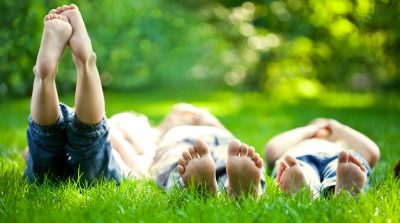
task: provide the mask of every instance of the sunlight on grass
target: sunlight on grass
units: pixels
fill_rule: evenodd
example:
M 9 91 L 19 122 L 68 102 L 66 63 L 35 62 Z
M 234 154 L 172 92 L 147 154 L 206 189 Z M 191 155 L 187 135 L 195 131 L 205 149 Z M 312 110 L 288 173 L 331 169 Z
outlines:
M 377 100 L 375 95 L 371 93 L 367 94 L 363 93 L 364 94 L 348 93 L 327 93 L 320 97 L 319 101 L 323 106 L 337 108 L 363 108 L 372 106 L 376 103 L 376 99 Z
M 400 154 L 396 147 L 399 143 L 398 131 L 400 100 L 397 96 L 385 97 L 369 94 L 331 93 L 320 94 L 310 97 L 277 98 L 272 95 L 251 92 L 237 93 L 227 91 L 211 92 L 156 92 L 117 93 L 106 92 L 107 116 L 123 111 L 134 111 L 148 115 L 153 125 L 157 124 L 175 103 L 184 102 L 207 108 L 221 120 L 224 125 L 243 141 L 255 147 L 262 154 L 263 146 L 273 135 L 291 128 L 306 124 L 315 117 L 321 116 L 335 118 L 348 123 L 374 139 L 382 150 L 382 156 L 371 177 L 371 188 L 363 195 L 355 197 L 344 195 L 313 200 L 306 191 L 294 196 L 288 196 L 279 191 L 274 180 L 267 176 L 266 180 L 267 186 L 265 194 L 258 199 L 233 200 L 228 198 L 224 191 L 219 198 L 204 198 L 194 191 L 177 189 L 167 192 L 159 188 L 149 180 L 125 180 L 118 187 L 112 182 L 102 182 L 90 187 L 81 187 L 75 182 L 66 182 L 56 185 L 46 184 L 41 186 L 28 184 L 23 176 L 25 165 L 22 156 L 22 151 L 25 145 L 25 131 L 29 109 L 29 100 L 23 99 L 0 105 L 0 112 L 8 117 L 0 125 L 0 222 L 80 222 L 84 219 L 91 222 L 137 221 L 146 222 L 254 222 L 261 221 L 282 222 L 304 221 L 319 222 L 334 222 L 341 221 L 354 222 L 387 221 L 398 222 L 400 187 L 400 182 L 394 179 L 390 169 Z M 69 104 L 73 103 L 73 95 L 62 96 L 63 101 Z

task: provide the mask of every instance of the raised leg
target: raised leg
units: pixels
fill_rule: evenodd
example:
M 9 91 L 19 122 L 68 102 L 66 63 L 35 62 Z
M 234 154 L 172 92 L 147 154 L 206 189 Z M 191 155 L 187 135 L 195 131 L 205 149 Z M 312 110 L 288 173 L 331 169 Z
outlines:
M 94 124 L 99 123 L 104 116 L 105 112 L 105 106 L 104 97 L 98 70 L 96 64 L 96 54 L 93 52 L 91 42 L 89 37 L 82 17 L 77 6 L 73 4 L 67 6 L 65 5 L 56 9 L 56 13 L 67 17 L 72 27 L 73 32 L 71 37 L 69 40 L 69 44 L 78 73 L 77 80 L 75 100 L 75 112 L 78 119 L 84 123 L 89 124 Z
M 36 64 L 33 69 L 35 75 L 31 103 L 31 115 L 34 122 L 40 125 L 47 126 L 55 123 L 60 116 L 60 112 L 58 96 L 55 81 L 57 70 L 57 66 L 61 57 L 64 52 L 66 45 L 72 34 L 72 29 L 65 16 L 51 13 L 44 18 L 44 29 L 40 49 L 37 58 Z
M 33 70 L 35 75 L 31 103 L 31 117 L 27 132 L 27 139 L 29 150 L 25 154 L 27 165 L 25 172 L 29 182 L 35 182 L 33 181 L 43 182 L 46 177 L 52 180 L 61 180 L 68 175 L 68 169 L 66 165 L 67 157 L 64 151 L 64 147 L 66 142 L 66 137 L 63 120 L 57 121 L 62 114 L 67 114 L 67 109 L 64 105 L 61 112 L 55 82 L 55 78 L 57 71 L 57 66 L 72 33 L 72 29 L 65 16 L 55 14 L 50 12 L 44 19 L 44 29 L 40 49 L 37 57 L 36 64 Z

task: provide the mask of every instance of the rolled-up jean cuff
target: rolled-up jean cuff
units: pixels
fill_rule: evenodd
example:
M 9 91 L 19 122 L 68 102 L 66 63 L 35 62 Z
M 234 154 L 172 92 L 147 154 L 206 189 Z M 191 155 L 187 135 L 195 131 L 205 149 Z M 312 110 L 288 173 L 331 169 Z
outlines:
M 31 115 L 28 118 L 28 122 L 29 130 L 36 134 L 40 136 L 51 136 L 59 133 L 65 130 L 65 122 L 63 114 L 60 115 L 60 116 L 54 124 L 46 126 L 43 126 L 36 123 L 33 119 Z
M 68 124 L 69 131 L 71 131 L 76 134 L 79 135 L 86 137 L 95 138 L 100 136 L 104 134 L 108 129 L 107 122 L 105 118 L 103 117 L 98 123 L 94 124 L 88 124 L 84 123 L 78 119 L 75 113 L 73 113 L 70 118 L 70 122 Z

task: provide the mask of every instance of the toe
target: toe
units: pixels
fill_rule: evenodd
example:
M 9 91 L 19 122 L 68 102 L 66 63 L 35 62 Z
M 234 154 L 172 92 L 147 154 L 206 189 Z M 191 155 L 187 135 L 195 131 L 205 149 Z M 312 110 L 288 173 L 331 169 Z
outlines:
M 276 181 L 279 185 L 281 182 L 282 173 L 286 170 L 287 167 L 288 169 L 288 165 L 283 161 L 281 161 L 279 167 L 279 169 L 277 171 Z
M 190 161 L 191 159 L 190 153 L 187 151 L 183 151 L 182 153 L 182 157 L 186 162 L 186 163 Z
M 195 152 L 196 152 L 201 156 L 205 155 L 209 153 L 209 149 L 208 146 L 205 141 L 201 139 L 197 139 L 194 146 L 195 150 Z
M 182 166 L 183 167 L 185 167 L 187 162 L 183 157 L 180 157 L 178 160 L 178 164 Z
M 338 163 L 347 163 L 349 159 L 349 155 L 347 151 L 345 150 L 344 150 L 340 152 L 338 158 Z
M 66 22 L 69 22 L 68 18 L 66 16 L 60 15 L 60 19 Z
M 228 149 L 228 155 L 231 156 L 237 156 L 239 154 L 241 145 L 240 141 L 235 139 L 236 140 L 234 140 L 229 144 Z
M 364 166 L 361 161 L 351 154 L 349 154 L 349 162 L 351 162 L 355 164 L 364 172 L 366 172 L 366 170 Z
M 260 159 L 260 155 L 257 153 L 255 153 L 252 158 L 253 161 L 256 162 Z
M 72 8 L 70 9 L 78 9 L 78 6 L 74 4 L 72 4 L 68 5 Z
M 254 147 L 249 147 L 248 150 L 247 156 L 251 158 L 252 159 L 253 159 L 255 152 L 255 151 Z
M 262 168 L 263 165 L 263 161 L 260 157 L 255 163 L 258 168 Z
M 262 168 L 263 164 L 263 160 L 257 152 L 253 157 L 253 159 L 252 159 L 257 167 L 260 168 Z
M 288 167 L 291 167 L 297 164 L 297 163 L 296 159 L 289 155 L 286 155 L 284 158 L 285 162 L 290 166 Z
M 242 144 L 240 148 L 240 156 L 247 156 L 248 150 L 248 145 L 246 144 Z
M 191 146 L 191 148 L 190 146 L 188 150 L 192 159 L 197 158 L 198 158 L 198 155 L 195 150 L 193 146 Z
M 53 14 L 57 13 L 57 10 L 56 9 L 52 9 L 47 13 L 49 14 Z
M 183 175 L 184 173 L 184 167 L 180 165 L 178 165 L 177 168 L 180 175 Z

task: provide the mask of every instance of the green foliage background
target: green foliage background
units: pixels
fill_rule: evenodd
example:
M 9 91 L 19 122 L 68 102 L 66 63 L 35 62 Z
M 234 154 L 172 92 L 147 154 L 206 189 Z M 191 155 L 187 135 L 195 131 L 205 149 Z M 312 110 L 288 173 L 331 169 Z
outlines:
M 142 88 L 169 88 L 198 86 L 209 88 L 233 87 L 276 92 L 280 94 L 298 94 L 306 96 L 318 95 L 328 89 L 340 90 L 345 89 L 366 91 L 383 90 L 393 90 L 397 92 L 400 86 L 399 63 L 400 33 L 398 26 L 400 19 L 397 15 L 400 9 L 400 2 L 392 0 L 262 0 L 247 2 L 237 0 L 201 1 L 197 0 L 177 1 L 155 0 L 138 1 L 124 0 L 117 1 L 99 0 L 97 1 L 76 1 L 85 19 L 98 59 L 98 65 L 105 88 L 126 90 Z M 11 95 L 25 95 L 30 94 L 33 76 L 32 68 L 35 63 L 43 27 L 43 18 L 49 9 L 71 2 L 60 1 L 4 0 L 0 4 L 0 62 L 0 97 L 7 97 Z M 73 91 L 75 83 L 75 69 L 68 51 L 59 67 L 58 87 L 61 93 Z

